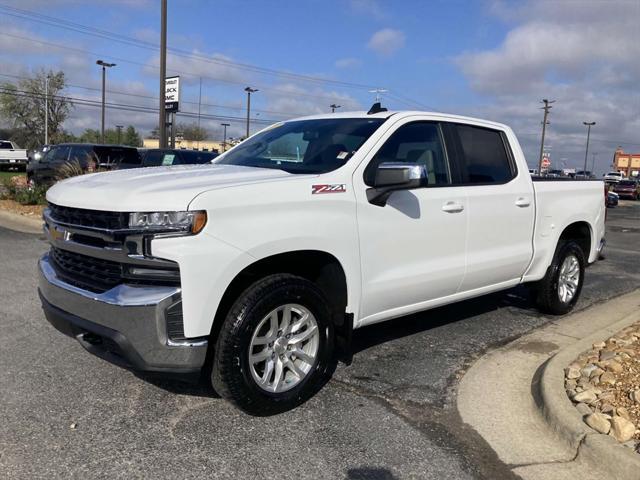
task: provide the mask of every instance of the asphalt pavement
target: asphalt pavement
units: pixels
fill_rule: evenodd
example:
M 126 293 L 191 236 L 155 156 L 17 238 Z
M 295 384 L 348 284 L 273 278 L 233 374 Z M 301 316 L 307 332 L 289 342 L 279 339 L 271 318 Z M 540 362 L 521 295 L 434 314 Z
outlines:
M 461 421 L 454 404 L 458 380 L 478 356 L 552 320 L 536 311 L 523 287 L 356 330 L 354 362 L 350 367 L 339 366 L 332 379 L 313 399 L 291 412 L 268 418 L 254 418 L 237 411 L 206 388 L 165 380 L 142 378 L 88 354 L 77 342 L 60 334 L 46 323 L 36 295 L 36 260 L 48 248 L 40 236 L 0 228 L 0 400 L 0 478 L 189 478 L 206 476 L 211 478 L 414 479 L 513 478 L 511 472 L 473 429 Z M 579 310 L 637 288 L 640 282 L 640 202 L 626 202 L 609 211 L 607 259 L 588 268 Z

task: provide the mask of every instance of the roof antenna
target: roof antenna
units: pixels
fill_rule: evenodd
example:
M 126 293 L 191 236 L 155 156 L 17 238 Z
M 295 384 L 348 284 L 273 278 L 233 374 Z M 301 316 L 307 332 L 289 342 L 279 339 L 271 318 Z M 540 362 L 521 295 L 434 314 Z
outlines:
M 380 102 L 375 102 L 372 106 L 367 113 L 369 115 L 388 111 L 386 107 L 382 107 Z

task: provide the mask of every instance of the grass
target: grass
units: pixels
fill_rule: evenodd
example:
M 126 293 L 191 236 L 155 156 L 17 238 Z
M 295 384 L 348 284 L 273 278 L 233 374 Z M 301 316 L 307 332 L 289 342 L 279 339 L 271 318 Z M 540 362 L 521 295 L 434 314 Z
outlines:
M 9 180 L 11 177 L 16 176 L 25 176 L 26 174 L 25 172 L 7 171 L 0 171 L 0 183 L 3 183 L 4 180 Z

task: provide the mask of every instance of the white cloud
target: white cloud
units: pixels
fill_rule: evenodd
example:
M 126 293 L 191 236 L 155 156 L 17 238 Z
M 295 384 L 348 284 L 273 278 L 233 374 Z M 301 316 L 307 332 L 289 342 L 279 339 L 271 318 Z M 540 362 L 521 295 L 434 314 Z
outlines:
M 389 28 L 385 28 L 374 33 L 367 44 L 368 48 L 369 48 L 381 56 L 388 57 L 404 46 L 406 37 L 402 31 Z
M 346 57 L 348 58 L 343 58 L 336 60 L 335 65 L 335 67 L 341 69 L 356 68 L 362 65 L 362 61 L 359 59 L 351 57 Z
M 341 111 L 358 110 L 362 109 L 360 103 L 348 94 L 323 89 L 318 87 L 306 88 L 295 84 L 287 83 L 276 85 L 273 89 L 264 91 L 268 95 L 265 110 L 283 112 L 283 118 L 289 118 L 299 116 L 326 113 L 330 112 L 330 104 L 335 103 L 341 106 Z
M 640 95 L 637 80 L 640 76 L 640 31 L 637 27 L 637 20 L 640 16 L 640 1 L 581 2 L 579 7 L 573 2 L 553 2 L 531 0 L 517 7 L 498 0 L 491 5 L 491 12 L 509 23 L 511 27 L 501 44 L 491 49 L 464 53 L 455 58 L 454 62 L 466 76 L 471 87 L 486 99 L 486 106 L 475 108 L 474 114 L 512 124 L 519 135 L 530 163 L 534 164 L 538 154 L 542 114 L 539 102 L 542 98 L 555 99 L 545 144 L 550 147 L 552 159 L 559 166 L 562 158 L 566 166 L 581 167 L 584 160 L 586 130 L 582 121 L 597 121 L 592 133 L 590 151 L 599 153 L 596 168 L 599 172 L 607 169 L 618 142 L 636 142 L 625 147 L 640 151 Z M 588 163 L 592 161 L 590 153 Z
M 353 11 L 360 15 L 367 15 L 379 20 L 385 18 L 386 15 L 378 0 L 350 0 L 349 5 Z

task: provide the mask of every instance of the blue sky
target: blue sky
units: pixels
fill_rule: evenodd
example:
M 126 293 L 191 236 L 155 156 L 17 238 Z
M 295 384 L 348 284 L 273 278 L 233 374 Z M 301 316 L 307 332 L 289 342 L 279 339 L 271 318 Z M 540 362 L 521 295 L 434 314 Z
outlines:
M 640 2 L 636 0 L 530 0 L 516 1 L 488 0 L 301 0 L 295 1 L 169 0 L 168 45 L 182 53 L 170 52 L 168 62 L 169 73 L 179 73 L 183 81 L 183 111 L 196 112 L 201 77 L 205 116 L 244 117 L 244 85 L 261 89 L 252 98 L 256 123 L 329 110 L 328 105 L 335 102 L 348 109 L 368 108 L 373 100 L 370 87 L 387 88 L 382 102 L 393 109 L 429 109 L 483 117 L 511 124 L 519 135 L 530 163 L 536 163 L 541 116 L 539 101 L 544 97 L 556 98 L 549 129 L 548 148 L 555 166 L 579 167 L 584 157 L 584 120 L 598 121 L 593 134 L 598 170 L 606 170 L 617 142 L 628 150 L 640 150 L 640 99 L 638 95 Z M 94 61 L 99 57 L 119 64 L 108 72 L 108 102 L 155 107 L 158 93 L 158 50 L 98 37 L 95 28 L 118 34 L 120 39 L 158 44 L 159 0 L 30 0 L 14 1 L 0 0 L 0 50 L 6 75 L 24 75 L 40 67 L 65 70 L 70 86 L 67 94 L 76 98 L 99 99 L 100 71 Z M 157 120 L 151 113 L 108 110 L 107 124 L 130 123 L 147 133 Z M 73 131 L 98 127 L 99 109 L 77 106 L 66 127 Z M 202 121 L 215 138 L 219 133 L 219 119 L 209 118 Z M 230 135 L 239 135 L 243 128 L 241 120 L 231 122 Z M 330 81 L 310 81 L 295 75 L 305 75 Z M 38 13 L 56 18 L 36 21 Z M 92 36 L 80 32 L 84 25 L 91 28 Z M 74 24 L 60 28 L 60 20 Z M 276 71 L 267 74 L 254 66 Z

